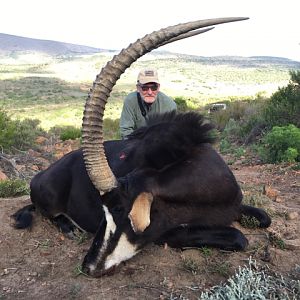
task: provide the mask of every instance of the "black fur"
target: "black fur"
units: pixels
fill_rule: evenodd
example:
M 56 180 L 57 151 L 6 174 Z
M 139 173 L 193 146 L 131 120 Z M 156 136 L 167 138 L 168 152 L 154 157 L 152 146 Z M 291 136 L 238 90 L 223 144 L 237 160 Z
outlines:
M 14 227 L 17 229 L 23 229 L 27 228 L 31 226 L 33 217 L 31 212 L 35 210 L 35 206 L 32 204 L 30 204 L 17 211 L 17 212 L 12 215 L 12 217 L 15 221 Z
M 52 220 L 61 214 L 66 215 L 82 229 L 92 233 L 96 232 L 104 217 L 102 203 L 107 206 L 118 227 L 118 233 L 125 232 L 131 242 L 142 246 L 150 242 L 166 242 L 175 247 L 197 247 L 206 245 L 233 250 L 243 250 L 248 242 L 241 232 L 230 227 L 233 221 L 241 219 L 241 214 L 253 216 L 259 220 L 261 227 L 268 227 L 272 221 L 263 210 L 242 204 L 242 192 L 232 172 L 211 144 L 214 140 L 212 134 L 212 126 L 200 115 L 196 113 L 177 114 L 173 112 L 150 118 L 148 125 L 135 131 L 128 140 L 104 142 L 104 146 L 109 164 L 119 182 L 118 187 L 102 197 L 90 181 L 86 171 L 81 150 L 73 151 L 33 178 L 31 184 L 31 199 L 34 206 L 45 216 Z M 151 193 L 154 198 L 151 210 L 151 224 L 142 234 L 134 234 L 127 216 L 136 197 L 143 192 Z M 15 214 L 17 223 L 24 224 L 23 228 L 31 224 L 27 209 L 22 209 Z M 93 245 L 99 245 L 96 238 L 89 252 L 94 254 Z M 181 225 L 187 223 L 187 227 Z

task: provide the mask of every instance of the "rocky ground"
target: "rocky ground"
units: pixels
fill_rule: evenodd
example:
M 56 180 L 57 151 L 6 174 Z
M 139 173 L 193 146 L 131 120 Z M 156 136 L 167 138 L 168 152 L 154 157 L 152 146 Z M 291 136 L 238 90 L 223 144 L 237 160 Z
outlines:
M 226 252 L 210 248 L 180 250 L 152 245 L 147 246 L 140 254 L 122 265 L 114 275 L 96 279 L 88 277 L 81 273 L 79 267 L 92 239 L 83 235 L 74 240 L 67 239 L 46 220 L 37 215 L 31 229 L 22 231 L 13 229 L 10 215 L 24 205 L 30 203 L 29 196 L 0 199 L 0 222 L 1 226 L 0 241 L 0 299 L 198 299 L 202 291 L 222 282 L 235 273 L 239 266 L 245 265 L 251 256 L 260 265 L 265 266 L 270 270 L 289 278 L 300 279 L 300 188 L 299 171 L 295 170 L 289 165 L 261 165 L 252 160 L 241 159 L 230 164 L 243 190 L 246 202 L 264 207 L 272 217 L 272 225 L 267 229 L 253 229 L 243 227 L 239 224 L 233 224 L 242 230 L 249 240 L 249 248 L 244 252 Z M 46 168 L 52 162 L 71 150 L 79 147 L 77 142 L 60 143 L 41 139 L 39 149 L 32 150 L 12 156 L 1 154 L 0 159 L 0 178 L 17 176 L 28 180 L 38 171 Z

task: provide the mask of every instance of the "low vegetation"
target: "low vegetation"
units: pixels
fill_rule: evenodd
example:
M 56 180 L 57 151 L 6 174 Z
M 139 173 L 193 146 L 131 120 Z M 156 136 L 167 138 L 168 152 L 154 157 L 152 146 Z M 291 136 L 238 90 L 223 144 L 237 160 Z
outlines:
M 32 146 L 37 136 L 42 134 L 43 130 L 39 126 L 40 121 L 36 119 L 13 120 L 6 111 L 0 109 L 0 146 L 2 151 L 6 151 L 10 152 L 15 149 L 20 150 L 26 150 Z
M 241 156 L 246 152 L 244 146 L 251 144 L 253 149 L 260 157 L 263 162 L 270 163 L 274 163 L 287 162 L 292 163 L 299 162 L 300 144 L 300 131 L 299 127 L 300 103 L 300 87 L 299 83 L 300 79 L 300 71 L 292 71 L 290 74 L 291 79 L 289 84 L 285 87 L 280 88 L 269 98 L 265 98 L 259 95 L 252 101 L 248 100 L 228 104 L 228 109 L 215 112 L 209 116 L 221 133 L 220 149 L 221 153 L 225 154 L 230 153 L 237 157 Z
M 261 142 L 261 146 L 258 148 L 261 156 L 264 162 L 274 163 L 287 162 L 294 163 L 292 162 L 300 161 L 300 128 L 297 128 L 294 124 L 290 124 L 286 126 L 275 126 L 262 138 Z
M 277 274 L 272 273 L 266 267 L 265 269 L 257 265 L 256 261 L 250 259 L 248 265 L 239 268 L 235 275 L 231 277 L 222 285 L 213 287 L 211 290 L 202 293 L 199 299 L 204 300 L 215 300 L 219 299 L 228 300 L 236 299 L 240 300 L 253 299 L 259 299 L 263 300 L 270 299 L 279 299 L 286 300 L 293 299 L 297 300 L 300 292 L 300 281 L 291 279 L 287 277 L 283 277 Z
M 28 195 L 29 193 L 29 187 L 26 181 L 19 179 L 8 179 L 0 181 L 0 198 L 17 197 L 17 196 Z
M 50 129 L 49 132 L 52 135 L 59 136 L 60 140 L 64 141 L 69 140 L 74 140 L 78 138 L 81 138 L 81 129 L 73 126 L 68 125 L 70 126 L 65 125 L 67 126 L 55 126 Z

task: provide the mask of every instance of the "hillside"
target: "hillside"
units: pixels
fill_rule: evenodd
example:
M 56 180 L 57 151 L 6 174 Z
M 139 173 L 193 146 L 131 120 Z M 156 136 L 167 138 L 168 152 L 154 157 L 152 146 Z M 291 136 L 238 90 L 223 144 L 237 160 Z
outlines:
M 5 56 L 16 57 L 20 54 L 29 53 L 31 52 L 45 54 L 53 56 L 62 56 L 60 55 L 68 56 L 84 54 L 89 54 L 105 52 L 116 52 L 116 50 L 90 47 L 89 46 L 73 44 L 55 41 L 30 38 L 0 33 L 0 55 Z M 286 58 L 266 56 L 241 57 L 237 56 L 227 56 L 207 57 L 174 53 L 156 50 L 152 52 L 152 55 L 157 56 L 157 58 L 165 58 L 171 57 L 189 62 L 194 62 L 201 63 L 205 65 L 229 65 L 244 68 L 254 67 L 263 68 L 270 65 L 285 68 L 300 68 L 300 62 L 294 61 Z
M 39 40 L 2 34 L 0 34 L 0 107 L 10 111 L 15 118 L 36 118 L 40 120 L 42 127 L 48 129 L 54 125 L 77 125 L 82 123 L 82 110 L 84 101 L 95 76 L 117 51 L 101 49 L 52 41 Z M 162 91 L 174 98 L 179 97 L 184 97 L 190 107 L 200 107 L 212 102 L 248 99 L 253 99 L 258 96 L 268 97 L 280 87 L 285 86 L 290 79 L 289 70 L 300 70 L 300 62 L 278 57 L 236 57 L 229 56 L 207 57 L 189 55 L 156 50 L 136 61 L 121 77 L 110 96 L 110 101 L 106 108 L 105 114 L 107 118 L 115 119 L 119 118 L 124 97 L 135 88 L 136 77 L 140 69 L 151 66 L 157 69 L 160 76 Z
M 104 51 L 103 49 L 95 48 L 86 46 L 47 40 L 36 39 L 18 36 L 0 33 L 0 54 L 5 55 L 10 55 L 17 52 L 39 52 L 54 56 L 75 54 L 79 54 L 98 53 Z

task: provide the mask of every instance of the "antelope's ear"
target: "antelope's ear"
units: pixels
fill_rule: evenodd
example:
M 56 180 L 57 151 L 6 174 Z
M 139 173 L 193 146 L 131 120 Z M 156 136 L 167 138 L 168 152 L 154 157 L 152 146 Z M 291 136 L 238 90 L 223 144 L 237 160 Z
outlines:
M 150 215 L 151 205 L 153 201 L 153 196 L 151 193 L 143 192 L 135 199 L 131 210 L 128 216 L 131 222 L 131 225 L 135 233 L 142 233 L 150 224 Z

